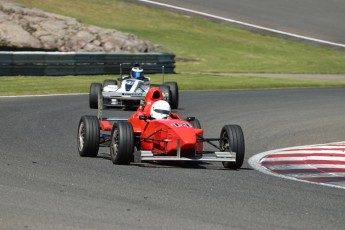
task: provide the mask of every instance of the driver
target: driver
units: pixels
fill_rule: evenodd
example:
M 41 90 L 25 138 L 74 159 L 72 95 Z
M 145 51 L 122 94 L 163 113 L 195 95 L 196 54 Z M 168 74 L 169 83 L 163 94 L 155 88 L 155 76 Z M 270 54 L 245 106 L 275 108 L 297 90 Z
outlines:
M 135 64 L 132 68 L 129 76 L 123 78 L 123 80 L 128 79 L 136 79 L 145 81 L 149 81 L 150 79 L 144 76 L 144 72 L 143 68 L 141 68 L 139 64 Z
M 167 102 L 163 100 L 159 100 L 155 102 L 154 102 L 152 106 L 150 111 L 150 115 L 152 119 L 167 119 L 171 113 L 171 108 L 168 102 Z
M 143 69 L 139 66 L 134 66 L 131 70 L 131 74 L 130 72 L 131 77 L 136 79 L 143 80 L 145 78 L 144 75 Z

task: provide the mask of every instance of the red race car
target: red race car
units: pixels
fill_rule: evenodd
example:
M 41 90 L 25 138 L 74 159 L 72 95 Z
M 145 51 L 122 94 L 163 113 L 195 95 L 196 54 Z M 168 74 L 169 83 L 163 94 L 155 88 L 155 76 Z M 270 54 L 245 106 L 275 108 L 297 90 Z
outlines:
M 109 118 L 102 117 L 102 111 L 99 111 L 98 116 L 82 116 L 79 123 L 78 132 L 78 148 L 80 156 L 85 157 L 95 157 L 98 155 L 99 147 L 110 147 L 110 153 L 111 159 L 114 164 L 129 164 L 133 162 L 137 163 L 145 161 L 191 161 L 222 162 L 225 168 L 239 169 L 242 165 L 244 160 L 245 149 L 244 136 L 241 127 L 237 125 L 225 125 L 221 130 L 220 137 L 214 138 L 203 138 L 203 131 L 198 120 L 193 117 L 182 119 L 175 113 L 171 113 L 169 104 L 162 100 L 163 96 L 160 88 L 151 88 L 147 94 L 144 102 L 132 115 L 129 119 Z M 203 143 L 207 142 L 218 150 L 216 151 L 204 151 Z

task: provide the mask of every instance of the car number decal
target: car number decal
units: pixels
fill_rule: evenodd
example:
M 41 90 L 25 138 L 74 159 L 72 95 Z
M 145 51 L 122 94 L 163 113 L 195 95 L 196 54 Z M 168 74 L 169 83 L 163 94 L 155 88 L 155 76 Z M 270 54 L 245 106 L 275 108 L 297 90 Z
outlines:
M 126 83 L 126 85 L 134 85 L 134 81 L 132 80 L 127 80 Z

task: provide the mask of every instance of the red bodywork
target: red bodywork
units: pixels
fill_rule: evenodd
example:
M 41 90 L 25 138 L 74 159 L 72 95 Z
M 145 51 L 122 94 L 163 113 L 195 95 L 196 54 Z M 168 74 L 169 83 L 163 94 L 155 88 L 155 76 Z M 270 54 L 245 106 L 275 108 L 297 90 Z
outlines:
M 158 120 L 150 119 L 150 112 L 152 104 L 156 101 L 164 99 L 160 88 L 151 88 L 147 94 L 145 100 L 145 104 L 140 106 L 137 111 L 132 114 L 132 116 L 127 120 L 132 124 L 135 137 L 139 137 L 141 138 L 136 140 L 141 143 L 139 145 L 141 150 L 145 150 L 152 151 L 153 155 L 176 156 L 177 152 L 178 140 L 180 147 L 180 155 L 186 157 L 193 156 L 196 154 L 201 154 L 203 150 L 203 143 L 196 140 L 203 137 L 203 129 L 196 129 L 187 121 L 181 119 L 177 114 L 173 113 L 166 119 Z M 106 131 L 111 131 L 112 125 L 107 121 L 100 121 L 101 130 Z M 148 119 L 143 119 L 145 117 Z

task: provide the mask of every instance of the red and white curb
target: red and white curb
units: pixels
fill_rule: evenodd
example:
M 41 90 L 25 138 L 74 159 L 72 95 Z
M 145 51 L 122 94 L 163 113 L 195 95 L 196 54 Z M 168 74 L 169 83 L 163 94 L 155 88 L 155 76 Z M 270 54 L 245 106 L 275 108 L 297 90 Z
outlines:
M 261 172 L 283 178 L 334 187 L 345 189 L 345 142 L 333 143 L 316 145 L 293 147 L 269 151 L 258 154 L 250 158 L 248 162 L 253 168 Z

